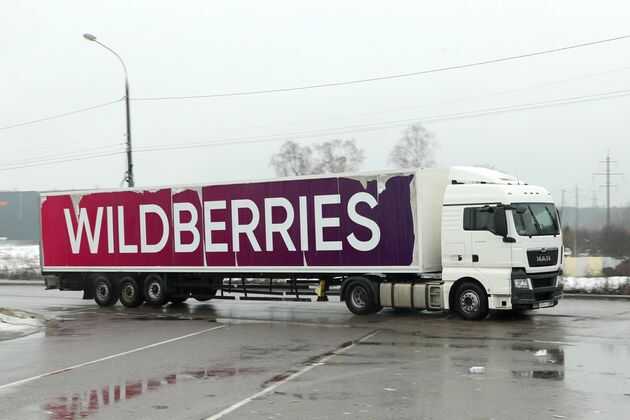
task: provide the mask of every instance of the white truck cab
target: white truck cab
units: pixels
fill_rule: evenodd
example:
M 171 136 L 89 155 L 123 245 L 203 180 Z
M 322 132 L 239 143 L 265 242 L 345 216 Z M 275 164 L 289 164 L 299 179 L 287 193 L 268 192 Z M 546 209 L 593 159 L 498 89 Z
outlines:
M 485 314 L 489 310 L 521 310 L 555 306 L 562 293 L 557 278 L 561 274 L 562 254 L 562 236 L 559 217 L 550 193 L 544 188 L 525 184 L 514 177 L 496 171 L 480 168 L 454 167 L 450 173 L 450 183 L 445 190 L 442 213 L 442 279 L 444 283 L 443 307 L 456 309 L 466 317 L 466 312 L 473 318 Z

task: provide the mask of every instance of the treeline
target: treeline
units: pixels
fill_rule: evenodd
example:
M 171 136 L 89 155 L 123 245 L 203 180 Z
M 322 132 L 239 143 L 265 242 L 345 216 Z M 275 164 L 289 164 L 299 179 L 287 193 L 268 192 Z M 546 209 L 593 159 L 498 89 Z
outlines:
M 577 232 L 577 250 L 575 249 L 575 242 L 576 238 L 575 231 L 569 227 L 563 228 L 563 239 L 565 247 L 569 248 L 573 251 L 573 255 L 586 254 L 593 256 L 603 256 L 621 258 L 626 258 L 630 257 L 630 231 L 624 228 L 616 226 L 611 226 L 600 230 L 580 229 Z

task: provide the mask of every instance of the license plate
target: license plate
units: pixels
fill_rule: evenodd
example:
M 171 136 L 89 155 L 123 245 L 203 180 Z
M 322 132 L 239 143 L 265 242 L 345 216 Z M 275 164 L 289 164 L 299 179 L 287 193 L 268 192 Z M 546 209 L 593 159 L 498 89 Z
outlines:
M 555 306 L 553 301 L 544 301 L 533 305 L 535 309 L 536 308 L 543 308 Z

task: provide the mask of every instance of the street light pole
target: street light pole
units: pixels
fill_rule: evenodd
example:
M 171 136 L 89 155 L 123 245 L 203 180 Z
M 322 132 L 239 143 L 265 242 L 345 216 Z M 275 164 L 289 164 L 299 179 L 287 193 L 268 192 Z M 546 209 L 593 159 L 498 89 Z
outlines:
M 83 36 L 85 39 L 98 44 L 113 54 L 119 61 L 123 67 L 125 79 L 125 91 L 126 121 L 126 144 L 127 166 L 127 170 L 125 176 L 125 180 L 130 188 L 135 186 L 133 169 L 132 148 L 131 122 L 130 111 L 130 104 L 129 85 L 127 68 L 121 56 L 112 49 L 103 43 L 97 40 L 96 36 L 86 33 Z

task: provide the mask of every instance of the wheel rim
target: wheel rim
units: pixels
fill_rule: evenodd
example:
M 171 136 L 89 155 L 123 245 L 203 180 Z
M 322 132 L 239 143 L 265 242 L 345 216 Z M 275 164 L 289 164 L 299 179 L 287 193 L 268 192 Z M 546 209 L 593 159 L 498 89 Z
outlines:
M 460 308 L 465 312 L 470 314 L 478 312 L 480 307 L 480 298 L 478 294 L 474 291 L 470 290 L 466 290 L 460 297 Z
M 105 283 L 99 283 L 96 287 L 95 293 L 97 298 L 102 301 L 104 301 L 108 299 L 110 295 L 110 293 L 109 286 Z
M 152 300 L 159 300 L 161 297 L 162 292 L 161 291 L 161 284 L 158 282 L 151 282 L 148 287 L 147 292 L 147 296 Z
M 136 291 L 135 287 L 131 284 L 130 283 L 126 283 L 123 287 L 121 296 L 126 300 L 130 301 L 134 299 L 136 295 Z
M 357 286 L 352 289 L 350 298 L 354 306 L 358 308 L 365 308 L 367 305 L 368 298 L 366 289 L 361 286 Z

